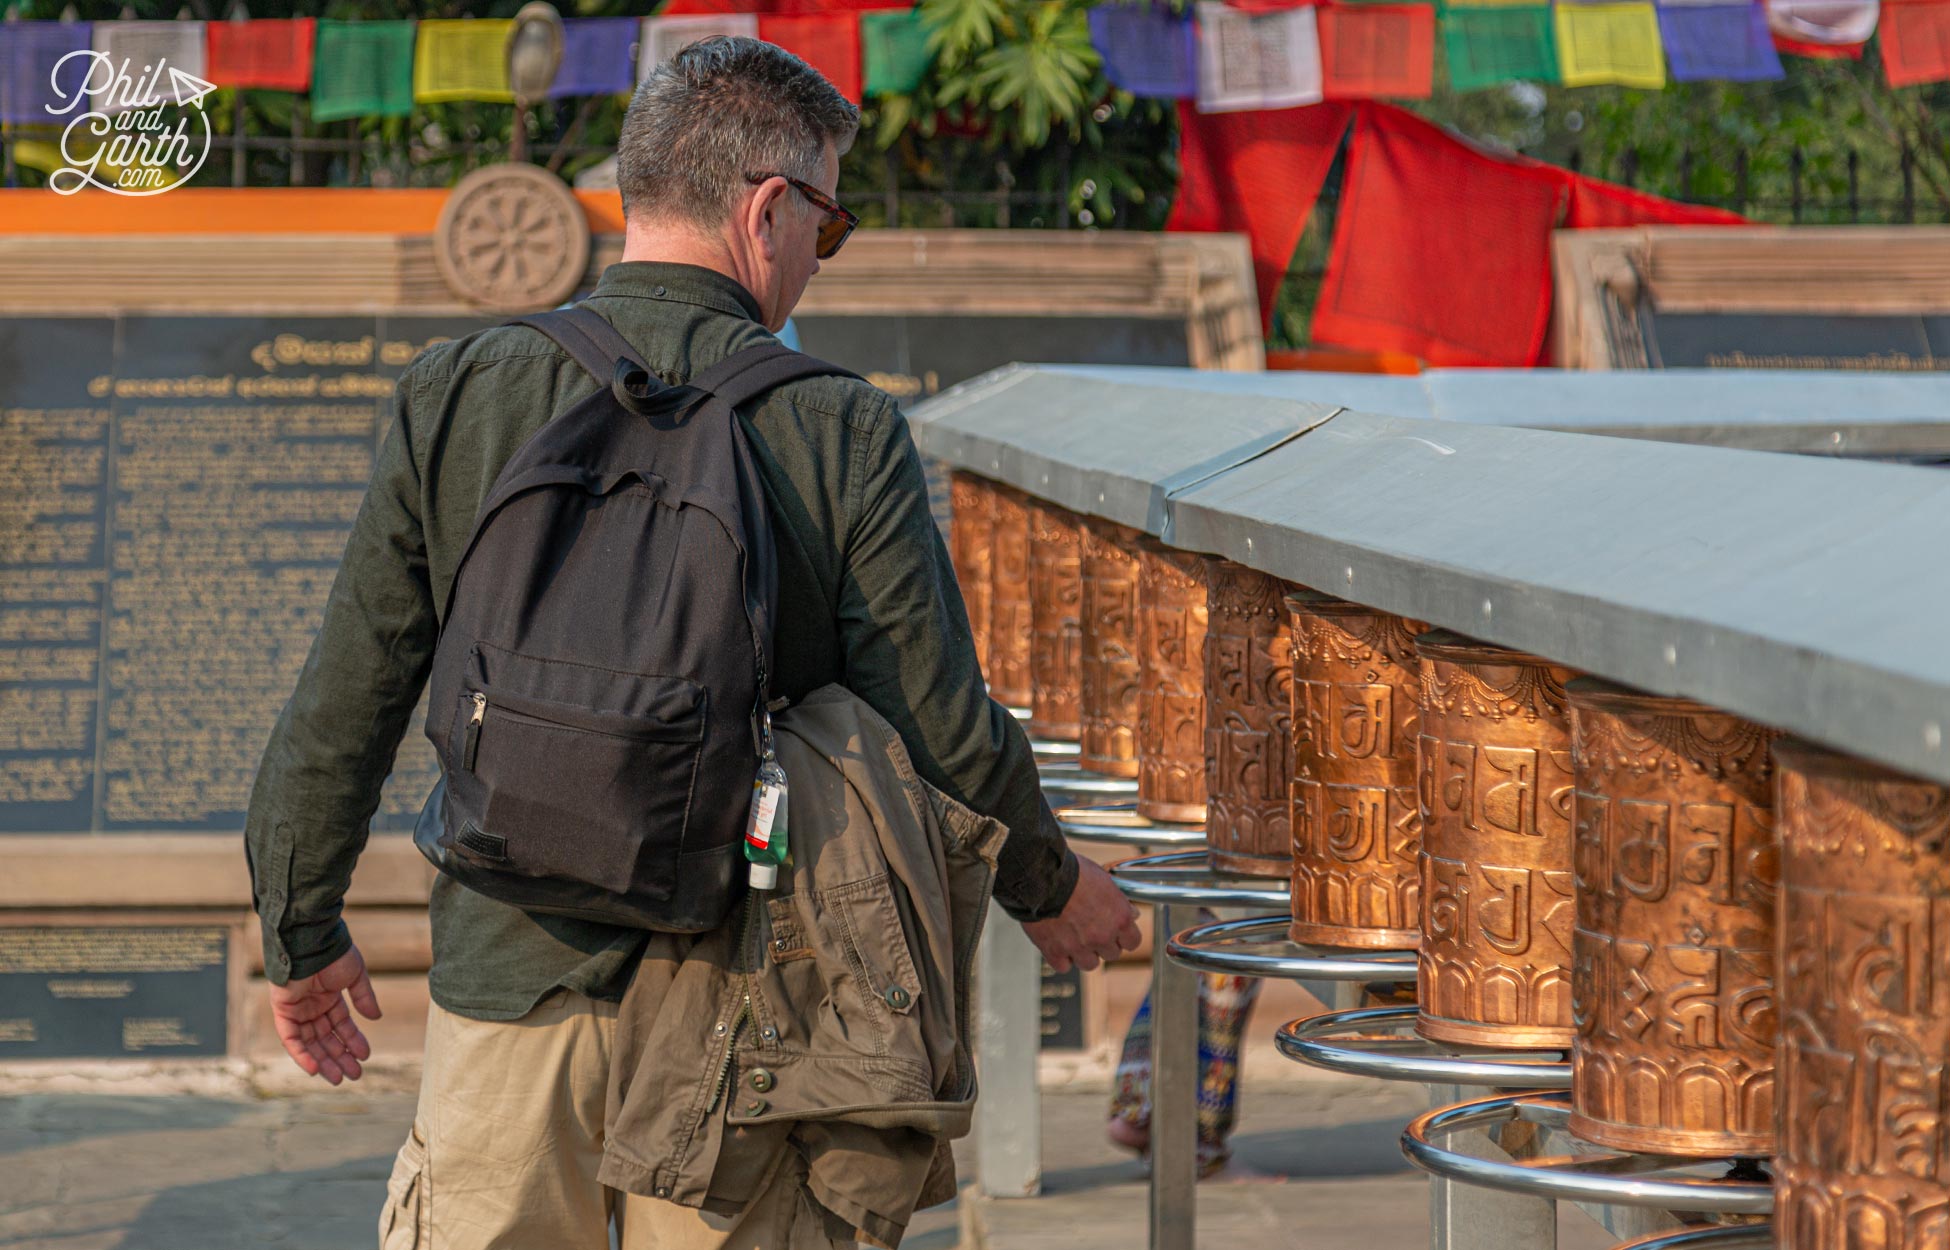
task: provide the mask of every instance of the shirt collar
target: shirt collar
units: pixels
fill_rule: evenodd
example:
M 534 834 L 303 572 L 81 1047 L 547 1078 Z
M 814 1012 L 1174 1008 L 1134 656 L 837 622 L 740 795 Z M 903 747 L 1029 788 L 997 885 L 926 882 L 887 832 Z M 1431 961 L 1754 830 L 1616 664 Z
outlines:
M 756 300 L 742 284 L 727 275 L 705 267 L 673 262 L 643 261 L 622 261 L 610 264 L 600 277 L 591 297 L 625 297 L 677 301 L 711 309 L 730 315 L 762 322 L 762 311 Z

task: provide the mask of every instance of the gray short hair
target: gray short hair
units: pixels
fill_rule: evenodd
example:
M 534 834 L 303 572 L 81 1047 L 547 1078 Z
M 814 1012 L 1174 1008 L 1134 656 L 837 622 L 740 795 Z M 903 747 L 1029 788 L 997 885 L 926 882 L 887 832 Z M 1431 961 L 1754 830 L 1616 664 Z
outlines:
M 695 42 L 652 70 L 635 92 L 624 121 L 618 146 L 618 183 L 626 215 L 674 216 L 708 228 L 723 224 L 749 173 L 779 173 L 813 182 L 822 174 L 824 145 L 829 141 L 843 155 L 858 132 L 859 112 L 819 72 L 779 46 L 746 37 L 718 36 Z

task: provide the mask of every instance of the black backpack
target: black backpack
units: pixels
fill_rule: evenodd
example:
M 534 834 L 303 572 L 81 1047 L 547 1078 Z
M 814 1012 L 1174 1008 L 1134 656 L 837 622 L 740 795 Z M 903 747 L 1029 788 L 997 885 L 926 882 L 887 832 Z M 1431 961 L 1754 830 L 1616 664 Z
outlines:
M 678 386 L 662 385 L 603 317 L 581 307 L 513 319 L 549 335 L 605 386 L 547 423 L 511 457 L 487 493 L 456 571 L 432 665 L 426 732 L 438 750 L 443 776 L 416 824 L 415 843 L 435 866 L 472 890 L 520 908 L 648 929 L 699 933 L 722 924 L 739 895 L 742 840 L 760 756 L 761 717 L 767 700 L 777 576 L 770 519 L 737 406 L 796 377 L 847 372 L 773 343 L 745 349 Z

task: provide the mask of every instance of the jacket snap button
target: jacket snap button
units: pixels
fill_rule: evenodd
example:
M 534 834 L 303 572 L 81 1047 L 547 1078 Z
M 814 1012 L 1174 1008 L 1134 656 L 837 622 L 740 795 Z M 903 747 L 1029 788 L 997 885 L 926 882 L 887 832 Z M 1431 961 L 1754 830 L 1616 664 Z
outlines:
M 714 1036 L 722 1037 L 727 1033 L 728 1027 L 724 1022 L 720 1021 L 715 1025 L 713 1030 Z
M 654 293 L 659 298 L 666 296 L 666 288 L 663 286 L 656 286 Z
M 773 949 L 782 952 L 789 948 L 786 938 L 775 938 L 772 943 Z
M 773 1075 L 767 1069 L 759 1068 L 750 1072 L 749 1083 L 752 1089 L 760 1093 L 765 1093 L 773 1089 L 775 1083 Z
M 905 1009 L 911 1002 L 909 992 L 901 986 L 896 985 L 889 988 L 885 993 L 885 1001 L 891 1006 L 897 1010 Z
M 769 1104 L 764 1099 L 752 1099 L 744 1107 L 745 1113 L 750 1116 L 756 1116 L 762 1114 L 767 1108 Z
M 777 1040 L 778 1036 L 778 1030 L 771 1026 L 765 1026 L 761 1031 L 760 1035 L 763 1041 L 768 1042 L 773 1042 Z
M 654 1196 L 661 1199 L 666 1199 L 670 1197 L 671 1189 L 669 1186 L 657 1186 L 654 1191 Z

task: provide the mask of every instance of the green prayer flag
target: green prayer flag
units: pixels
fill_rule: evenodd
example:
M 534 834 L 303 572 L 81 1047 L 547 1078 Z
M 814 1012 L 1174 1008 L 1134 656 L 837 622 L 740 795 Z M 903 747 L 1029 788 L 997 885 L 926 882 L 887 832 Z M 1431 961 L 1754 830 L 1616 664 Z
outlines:
M 912 10 L 863 12 L 859 24 L 865 94 L 869 96 L 911 93 L 918 88 L 933 59 L 928 43 L 929 31 L 918 13 Z
M 413 21 L 336 21 L 320 19 L 316 27 L 313 82 L 310 94 L 312 121 L 320 122 L 367 116 L 405 116 L 412 112 L 415 26 Z
M 1451 86 L 1459 92 L 1483 88 L 1514 80 L 1555 82 L 1560 78 L 1550 6 L 1500 6 L 1492 7 L 1445 7 L 1440 17 Z

